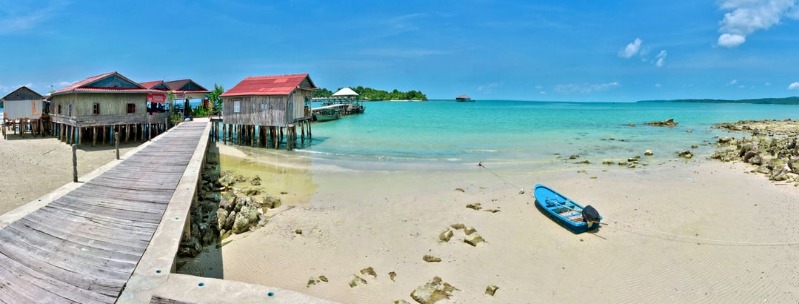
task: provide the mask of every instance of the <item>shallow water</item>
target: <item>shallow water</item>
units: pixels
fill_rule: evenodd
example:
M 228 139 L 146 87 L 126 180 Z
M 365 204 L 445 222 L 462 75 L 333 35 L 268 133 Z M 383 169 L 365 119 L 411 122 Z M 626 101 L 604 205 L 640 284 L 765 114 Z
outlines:
M 366 102 L 366 114 L 342 117 L 338 120 L 313 124 L 313 140 L 293 152 L 256 149 L 247 151 L 254 158 L 268 159 L 276 157 L 291 158 L 300 163 L 311 164 L 315 170 L 456 170 L 474 167 L 479 162 L 496 167 L 521 167 L 527 169 L 545 169 L 559 166 L 566 162 L 588 161 L 598 165 L 604 160 L 623 160 L 636 156 L 643 156 L 644 150 L 653 150 L 655 155 L 644 158 L 647 163 L 659 163 L 675 159 L 678 151 L 691 150 L 697 156 L 709 156 L 715 137 L 727 133 L 710 127 L 715 123 L 751 119 L 787 119 L 793 106 L 776 105 L 690 103 L 583 103 L 480 100 L 472 103 L 459 103 L 452 101 L 406 102 Z M 672 118 L 679 124 L 672 128 L 646 126 L 645 122 L 660 121 Z M 570 155 L 580 155 L 576 160 L 569 160 Z

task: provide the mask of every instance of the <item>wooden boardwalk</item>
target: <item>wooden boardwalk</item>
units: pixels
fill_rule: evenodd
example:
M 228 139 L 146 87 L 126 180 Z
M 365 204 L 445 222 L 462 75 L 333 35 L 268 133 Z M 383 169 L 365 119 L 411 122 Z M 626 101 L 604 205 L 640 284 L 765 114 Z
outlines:
M 114 303 L 130 278 L 158 226 L 182 176 L 206 129 L 208 122 L 184 122 L 112 168 L 43 207 L 0 229 L 0 303 Z

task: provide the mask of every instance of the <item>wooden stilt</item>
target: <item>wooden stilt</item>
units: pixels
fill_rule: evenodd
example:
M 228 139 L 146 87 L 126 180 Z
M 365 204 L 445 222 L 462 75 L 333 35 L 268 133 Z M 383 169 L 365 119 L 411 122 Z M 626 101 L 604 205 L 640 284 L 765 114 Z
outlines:
M 93 148 L 96 144 L 97 135 L 96 126 L 94 127 L 92 127 L 92 135 L 93 139 L 92 142 L 92 146 Z

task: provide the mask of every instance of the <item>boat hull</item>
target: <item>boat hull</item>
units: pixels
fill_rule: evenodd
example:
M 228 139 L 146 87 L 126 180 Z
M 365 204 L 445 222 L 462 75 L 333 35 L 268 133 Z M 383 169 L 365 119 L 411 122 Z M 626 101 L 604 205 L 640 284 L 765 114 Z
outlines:
M 580 205 L 563 195 L 541 184 L 537 184 L 534 189 L 533 193 L 535 197 L 535 205 L 542 213 L 560 225 L 573 233 L 577 234 L 596 229 L 600 226 L 598 221 L 589 226 L 586 222 L 582 220 L 582 211 L 584 207 Z

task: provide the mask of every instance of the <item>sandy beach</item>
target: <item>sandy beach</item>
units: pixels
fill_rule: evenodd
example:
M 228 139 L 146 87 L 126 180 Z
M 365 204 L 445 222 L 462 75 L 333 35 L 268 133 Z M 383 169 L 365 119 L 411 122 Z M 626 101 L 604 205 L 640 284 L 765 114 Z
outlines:
M 568 164 L 553 172 L 528 172 L 517 169 L 496 170 L 490 167 L 448 172 L 356 171 L 314 167 L 313 161 L 281 167 L 282 160 L 260 163 L 241 157 L 247 154 L 229 146 L 220 146 L 223 170 L 233 168 L 245 176 L 259 172 L 270 192 L 283 198 L 285 206 L 260 229 L 227 238 L 220 249 L 206 248 L 200 262 L 186 264 L 183 271 L 201 273 L 204 266 L 214 269 L 206 274 L 228 279 L 284 288 L 343 303 L 384 303 L 402 300 L 412 303 L 411 292 L 438 277 L 457 288 L 444 303 L 533 303 L 796 302 L 799 298 L 799 265 L 795 251 L 799 245 L 799 227 L 795 226 L 799 194 L 793 183 L 773 183 L 744 163 L 723 163 L 707 159 L 675 160 L 632 169 L 613 166 Z M 544 183 L 580 203 L 594 205 L 603 216 L 606 224 L 598 232 L 575 235 L 560 227 L 535 208 L 531 188 L 534 183 Z M 465 243 L 465 231 L 451 228 L 454 223 L 475 229 L 485 240 L 475 246 Z M 441 241 L 440 234 L 450 228 L 454 233 L 448 242 Z M 499 288 L 492 297 L 484 292 L 491 284 Z M 481 210 L 465 207 L 480 202 Z M 425 262 L 426 255 L 442 261 Z
M 33 137 L 28 134 L 25 138 L 21 138 L 17 135 L 10 134 L 7 139 L 0 139 L 0 156 L 3 176 L 0 180 L 0 215 L 8 212 L 56 189 L 72 181 L 72 151 L 70 146 L 52 137 Z M 102 166 L 115 159 L 115 151 L 113 146 L 99 146 L 93 147 L 89 144 L 79 148 L 77 152 L 78 160 L 78 175 L 82 176 Z M 124 154 L 137 145 L 131 144 L 120 145 L 120 154 Z

